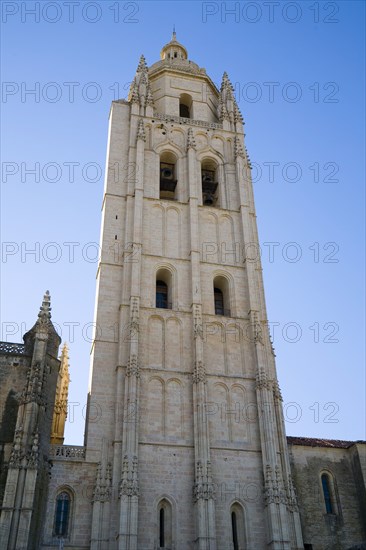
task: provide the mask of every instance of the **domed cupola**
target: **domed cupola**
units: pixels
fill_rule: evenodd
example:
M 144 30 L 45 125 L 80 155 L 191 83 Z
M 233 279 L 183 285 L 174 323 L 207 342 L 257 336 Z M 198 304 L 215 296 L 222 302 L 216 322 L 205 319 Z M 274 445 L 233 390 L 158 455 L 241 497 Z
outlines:
M 185 47 L 177 41 L 176 37 L 176 33 L 174 29 L 172 37 L 172 40 L 168 43 L 162 48 L 160 56 L 162 60 L 174 61 L 175 59 L 180 60 L 187 60 L 188 56 L 188 53 Z

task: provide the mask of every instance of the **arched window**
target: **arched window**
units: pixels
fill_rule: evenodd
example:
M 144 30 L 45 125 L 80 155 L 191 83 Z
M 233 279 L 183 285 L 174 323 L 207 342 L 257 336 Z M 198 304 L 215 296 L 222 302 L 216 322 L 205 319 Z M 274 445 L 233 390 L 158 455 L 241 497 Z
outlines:
M 71 508 L 71 499 L 70 495 L 67 491 L 63 491 L 57 495 L 56 499 L 56 503 L 54 525 L 54 535 L 61 537 L 65 537 L 69 535 L 70 514 Z
M 191 114 L 192 100 L 191 96 L 187 94 L 181 94 L 179 102 L 179 116 L 182 117 L 187 118 L 191 118 Z
M 214 296 L 214 310 L 216 315 L 231 316 L 230 306 L 229 291 L 229 284 L 227 279 L 223 276 L 215 277 L 213 284 Z
M 217 165 L 210 159 L 203 161 L 201 165 L 201 171 L 202 193 L 202 204 L 206 206 L 218 206 L 218 196 L 217 192 L 218 188 L 217 173 Z
M 164 498 L 159 502 L 158 507 L 158 538 L 159 544 L 158 548 L 161 549 L 170 550 L 172 547 L 172 508 L 170 502 Z
M 231 514 L 232 524 L 232 532 L 233 546 L 234 550 L 239 550 L 238 533 L 237 522 L 237 518 L 235 510 L 234 512 L 233 510 Z
M 176 158 L 174 154 L 170 152 L 164 152 L 160 158 L 160 198 L 168 200 L 175 200 L 175 192 L 177 183 L 176 172 Z
M 243 508 L 239 503 L 235 502 L 231 507 L 230 511 L 231 519 L 231 527 L 233 550 L 245 550 L 247 546 L 246 545 L 245 520 L 244 522 L 244 512 Z
M 158 280 L 157 279 L 156 286 L 156 307 L 158 308 L 162 308 L 167 309 L 168 307 L 168 289 L 167 285 L 164 281 Z
M 166 309 L 172 309 L 172 276 L 169 270 L 163 268 L 159 269 L 156 275 L 156 307 Z
M 160 548 L 164 548 L 165 546 L 165 512 L 164 507 L 160 507 L 159 518 L 159 544 Z
M 214 288 L 215 311 L 216 316 L 217 315 L 224 315 L 224 299 L 223 294 L 221 290 L 217 288 Z
M 328 514 L 337 514 L 337 506 L 335 492 L 334 482 L 330 474 L 324 472 L 321 476 L 321 482 L 324 500 L 326 512 Z

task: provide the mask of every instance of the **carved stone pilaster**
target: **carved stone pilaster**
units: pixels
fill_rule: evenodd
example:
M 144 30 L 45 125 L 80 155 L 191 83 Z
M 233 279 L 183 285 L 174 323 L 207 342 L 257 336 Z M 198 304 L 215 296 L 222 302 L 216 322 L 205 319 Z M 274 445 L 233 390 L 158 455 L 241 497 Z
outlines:
M 203 468 L 201 461 L 198 461 L 196 465 L 196 478 L 195 483 L 193 489 L 193 497 L 195 502 L 202 499 L 204 500 L 215 499 L 215 495 L 216 489 L 212 481 L 211 464 L 208 460 L 206 464 L 206 468 Z M 206 473 L 203 471 L 206 470 Z
M 254 312 L 252 320 L 254 342 L 263 344 L 263 339 L 262 328 L 258 320 L 258 316 L 256 312 Z
M 187 151 L 190 149 L 196 149 L 196 144 L 195 139 L 192 128 L 190 128 L 188 129 L 187 140 Z
M 131 300 L 130 322 L 130 331 L 131 335 L 139 333 L 139 298 L 137 297 L 132 297 Z
M 205 367 L 202 361 L 201 360 L 194 362 L 194 367 L 192 375 L 193 383 L 197 384 L 200 382 L 206 383 L 206 372 Z
M 39 464 L 39 435 L 36 431 L 33 435 L 32 446 L 31 450 L 28 456 L 28 462 L 27 467 L 33 469 L 37 469 L 37 468 Z
M 196 339 L 198 338 L 203 339 L 203 324 L 202 319 L 201 306 L 197 305 L 193 305 L 193 322 L 194 338 Z
M 291 474 L 288 475 L 286 490 L 287 488 L 287 505 L 288 509 L 292 512 L 298 512 L 299 510 L 294 486 Z
M 136 456 L 132 456 L 132 461 L 126 454 L 123 459 L 119 497 L 128 496 L 128 497 L 135 496 L 139 496 L 138 469 L 138 460 Z
M 263 368 L 259 368 L 258 372 L 256 376 L 256 389 L 265 389 L 270 390 L 271 388 L 271 384 L 268 378 L 267 374 Z
M 102 503 L 109 501 L 111 497 L 112 476 L 111 465 L 110 463 L 107 464 L 105 474 L 103 475 L 101 463 L 98 463 L 97 469 L 96 480 L 95 486 L 93 494 L 93 503 L 98 501 Z
M 19 404 L 24 404 L 34 402 L 41 406 L 46 406 L 47 400 L 43 390 L 45 386 L 46 376 L 46 372 L 42 373 L 41 368 L 41 362 L 36 362 L 29 367 L 27 373 L 27 380 L 19 399 Z
M 280 471 L 278 466 L 275 467 L 274 472 L 272 467 L 268 463 L 266 467 L 265 484 L 264 497 L 267 505 L 273 503 L 278 504 L 282 503 L 287 505 L 287 497 L 283 488 L 281 480 Z
M 138 359 L 136 355 L 131 355 L 130 359 L 128 361 L 126 371 L 126 377 L 135 376 L 136 378 L 140 378 L 140 369 L 138 363 Z
M 16 428 L 15 432 L 13 445 L 9 461 L 9 468 L 21 468 L 21 462 L 24 456 L 24 453 L 22 444 L 23 428 L 21 427 L 17 429 Z
M 138 125 L 137 137 L 137 141 L 140 140 L 146 142 L 146 136 L 144 124 L 143 119 L 140 119 Z

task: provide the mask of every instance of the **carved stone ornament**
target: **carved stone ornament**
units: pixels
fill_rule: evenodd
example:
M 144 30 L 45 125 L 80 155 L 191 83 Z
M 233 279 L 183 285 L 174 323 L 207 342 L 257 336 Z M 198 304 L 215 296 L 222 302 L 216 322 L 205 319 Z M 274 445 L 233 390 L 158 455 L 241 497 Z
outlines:
M 121 479 L 119 487 L 120 491 L 119 494 L 120 497 L 126 497 L 139 496 L 138 471 L 138 461 L 136 456 L 133 457 L 131 461 L 126 454 L 123 459 Z
M 28 457 L 28 467 L 31 468 L 37 468 L 39 464 L 39 435 L 36 431 L 33 435 L 32 445 L 31 450 Z
M 22 451 L 22 442 L 23 428 L 19 427 L 15 432 L 12 451 L 10 456 L 9 463 L 9 468 L 20 468 L 22 459 L 24 455 Z
M 274 398 L 280 401 L 284 401 L 283 400 L 281 392 L 277 378 L 276 380 L 273 380 L 273 392 Z
M 137 137 L 137 141 L 140 140 L 146 142 L 146 136 L 145 129 L 143 121 L 143 119 L 140 119 L 138 125 Z
M 206 383 L 206 374 L 205 367 L 202 361 L 198 360 L 200 361 L 196 361 L 194 365 L 194 369 L 192 375 L 193 381 L 196 385 L 200 382 Z
M 193 322 L 194 338 L 196 339 L 198 338 L 203 339 L 203 325 L 202 320 L 201 309 L 199 305 L 194 305 L 193 308 Z
M 266 467 L 265 483 L 264 496 L 266 504 L 279 504 L 281 503 L 287 505 L 287 498 L 282 486 L 282 485 L 279 467 L 276 464 L 274 471 L 268 463 Z
M 127 367 L 126 370 L 126 376 L 128 377 L 132 376 L 136 376 L 136 378 L 140 378 L 140 371 L 138 363 L 138 359 L 136 355 L 132 355 L 128 361 Z
M 203 500 L 215 499 L 215 494 L 216 488 L 212 481 L 211 467 L 211 463 L 208 461 L 206 465 L 206 474 L 203 473 L 203 468 L 202 463 L 198 460 L 196 467 L 196 480 L 193 489 L 193 495 L 194 501 Z
M 188 129 L 187 140 L 187 150 L 191 149 L 191 148 L 195 150 L 196 148 L 196 144 L 192 128 L 190 128 Z
M 108 463 L 106 467 L 105 474 L 103 475 L 101 462 L 97 467 L 96 481 L 94 490 L 93 495 L 93 502 L 99 501 L 103 503 L 109 501 L 111 497 L 112 476 L 111 467 L 111 463 Z
M 267 374 L 263 368 L 259 368 L 258 372 L 256 376 L 256 388 L 259 389 L 265 389 L 270 390 L 271 388 L 271 384 L 269 380 L 268 379 Z
M 242 145 L 240 138 L 237 136 L 235 136 L 234 141 L 234 150 L 235 158 L 240 157 L 245 158 L 245 152 Z

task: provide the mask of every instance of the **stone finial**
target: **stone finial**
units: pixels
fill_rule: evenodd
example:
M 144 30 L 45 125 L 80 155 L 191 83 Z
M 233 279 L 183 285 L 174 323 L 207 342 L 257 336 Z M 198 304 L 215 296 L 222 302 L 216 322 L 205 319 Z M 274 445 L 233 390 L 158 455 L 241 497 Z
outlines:
M 221 85 L 220 92 L 219 117 L 221 121 L 226 118 L 229 118 L 231 122 L 243 122 L 243 118 L 241 114 L 235 98 L 234 88 L 226 72 L 224 72 Z
M 143 73 L 148 72 L 148 69 L 144 55 L 141 55 L 139 61 L 139 62 L 136 73 L 145 72 Z
M 41 307 L 40 306 L 40 311 L 38 315 L 38 322 L 42 323 L 43 324 L 48 324 L 51 318 L 50 295 L 48 289 L 44 295 Z
M 60 361 L 61 359 L 60 375 L 64 376 L 68 375 L 69 367 L 69 362 L 68 347 L 67 343 L 64 343 L 64 345 L 62 349 L 61 354 Z
M 62 348 L 61 353 L 61 362 L 62 360 L 66 363 L 68 359 L 68 351 L 69 351 L 67 343 L 65 342 Z

